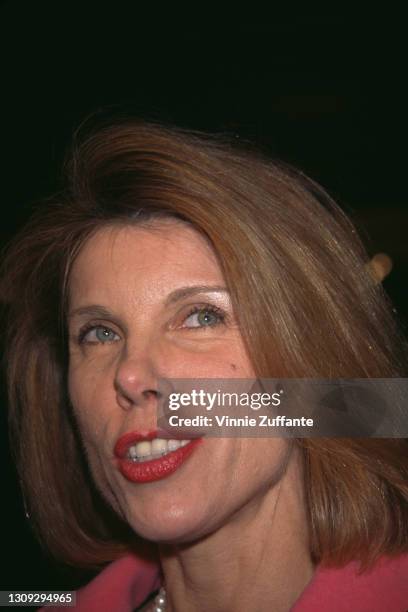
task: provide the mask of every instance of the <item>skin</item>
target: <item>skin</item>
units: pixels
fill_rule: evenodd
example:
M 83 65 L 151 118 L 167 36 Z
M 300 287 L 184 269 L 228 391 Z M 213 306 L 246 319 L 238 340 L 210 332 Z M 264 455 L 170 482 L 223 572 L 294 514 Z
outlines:
M 118 437 L 129 431 L 155 429 L 158 399 L 155 394 L 158 378 L 250 378 L 254 375 L 227 292 L 207 290 L 166 304 L 170 294 L 181 287 L 208 286 L 226 287 L 216 256 L 205 239 L 191 227 L 181 221 L 154 221 L 151 227 L 126 226 L 102 228 L 84 245 L 72 268 L 69 289 L 69 328 L 70 340 L 69 393 L 93 476 L 100 491 L 109 504 L 141 536 L 158 544 L 168 595 L 168 611 L 191 611 L 264 610 L 287 611 L 313 576 L 313 567 L 309 553 L 300 461 L 296 451 L 290 452 L 287 440 L 275 438 L 206 438 L 185 463 L 167 478 L 152 483 L 133 483 L 126 480 L 117 469 L 113 450 Z M 220 308 L 225 317 L 214 316 L 204 319 L 208 304 Z M 99 314 L 76 310 L 93 305 L 103 307 L 106 312 Z M 102 326 L 89 332 L 79 341 L 81 331 L 87 325 Z M 201 315 L 188 315 L 194 305 L 202 308 Z M 101 333 L 101 328 L 110 328 L 107 337 Z

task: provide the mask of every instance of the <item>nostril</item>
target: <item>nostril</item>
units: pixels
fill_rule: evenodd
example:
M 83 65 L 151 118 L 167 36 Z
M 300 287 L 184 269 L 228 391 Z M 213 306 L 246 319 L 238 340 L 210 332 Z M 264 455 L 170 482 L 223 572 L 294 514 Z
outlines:
M 122 390 L 118 389 L 116 391 L 116 398 L 118 405 L 122 408 L 126 410 L 130 409 L 134 404 L 134 401 L 129 397 L 125 394 L 124 394 Z
M 160 403 L 163 396 L 163 394 L 155 389 L 147 389 L 142 392 L 143 400 L 148 404 L 152 402 L 158 405 L 156 406 L 158 407 Z
M 123 389 L 119 385 L 116 388 L 116 394 L 117 402 L 122 408 L 127 410 L 133 407 L 142 407 L 151 403 L 153 399 L 155 402 L 159 402 L 163 394 L 154 389 L 145 389 L 138 393 L 128 393 Z
M 149 399 L 152 394 L 155 398 L 158 398 L 160 394 L 157 390 L 153 389 L 147 389 L 142 392 L 142 394 L 143 396 Z

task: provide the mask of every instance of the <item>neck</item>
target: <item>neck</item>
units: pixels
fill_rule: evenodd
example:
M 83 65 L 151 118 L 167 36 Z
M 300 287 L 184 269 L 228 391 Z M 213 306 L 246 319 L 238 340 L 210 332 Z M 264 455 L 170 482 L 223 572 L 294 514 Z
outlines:
M 308 528 L 303 494 L 302 477 L 298 458 L 295 454 L 284 475 L 276 486 L 260 494 L 246 506 L 240 509 L 232 519 L 216 531 L 191 544 L 171 545 L 161 545 L 159 549 L 167 593 L 167 612 L 202 612 L 210 610 L 214 612 L 257 610 L 273 610 L 277 612 L 288 612 L 312 577 L 314 570 L 309 551 Z

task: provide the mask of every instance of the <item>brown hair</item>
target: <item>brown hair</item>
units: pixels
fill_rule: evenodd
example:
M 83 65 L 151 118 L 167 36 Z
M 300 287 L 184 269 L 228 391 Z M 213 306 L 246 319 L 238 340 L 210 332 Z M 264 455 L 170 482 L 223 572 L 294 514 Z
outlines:
M 40 540 L 52 554 L 68 563 L 92 567 L 113 559 L 134 545 L 134 535 L 105 505 L 92 483 L 68 399 L 66 383 L 67 355 L 64 315 L 66 291 L 71 265 L 80 248 L 93 233 L 105 225 L 137 223 L 165 215 L 187 221 L 210 240 L 219 259 L 247 348 L 258 376 L 274 378 L 289 377 L 351 378 L 404 376 L 406 349 L 381 286 L 375 283 L 366 268 L 367 256 L 354 228 L 342 211 L 316 183 L 296 172 L 230 140 L 139 121 L 122 121 L 76 136 L 67 167 L 67 186 L 50 202 L 38 211 L 10 246 L 3 267 L 1 294 L 8 305 L 7 358 L 10 403 L 9 416 L 11 443 L 34 528 Z M 305 489 L 310 527 L 311 553 L 316 562 L 341 565 L 355 558 L 367 566 L 383 554 L 397 554 L 408 549 L 408 468 L 406 464 L 407 441 L 399 439 L 314 439 L 296 439 L 304 459 Z

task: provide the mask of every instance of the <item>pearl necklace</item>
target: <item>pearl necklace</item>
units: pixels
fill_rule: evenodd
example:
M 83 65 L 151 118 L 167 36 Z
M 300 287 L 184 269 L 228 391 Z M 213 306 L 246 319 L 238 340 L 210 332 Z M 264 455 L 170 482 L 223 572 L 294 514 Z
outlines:
M 151 607 L 149 608 L 148 612 L 165 612 L 166 610 L 166 591 L 164 587 L 161 587 L 159 592 L 156 596 L 153 602 Z

